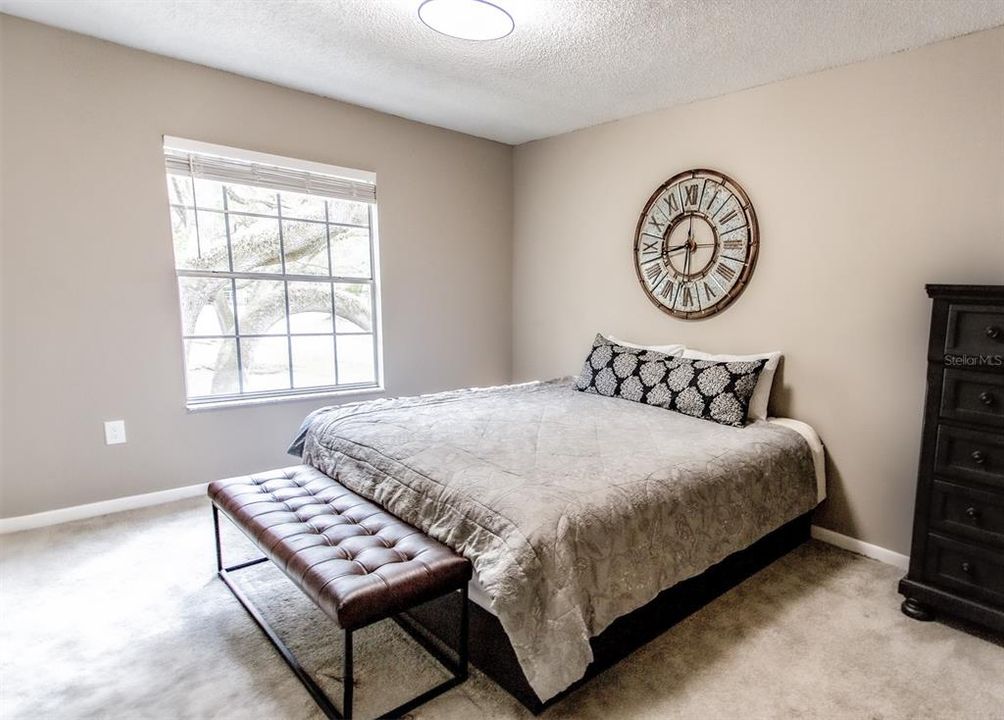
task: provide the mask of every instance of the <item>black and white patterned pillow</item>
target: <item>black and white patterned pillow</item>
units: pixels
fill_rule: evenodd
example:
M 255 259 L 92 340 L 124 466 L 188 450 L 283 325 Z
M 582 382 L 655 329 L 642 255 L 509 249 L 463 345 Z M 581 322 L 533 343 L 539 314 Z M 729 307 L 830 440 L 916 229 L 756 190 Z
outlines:
M 727 425 L 740 426 L 745 424 L 751 397 L 766 360 L 724 362 L 677 357 L 645 349 L 624 347 L 611 342 L 598 334 L 576 382 L 576 388 L 581 391 L 646 403 Z

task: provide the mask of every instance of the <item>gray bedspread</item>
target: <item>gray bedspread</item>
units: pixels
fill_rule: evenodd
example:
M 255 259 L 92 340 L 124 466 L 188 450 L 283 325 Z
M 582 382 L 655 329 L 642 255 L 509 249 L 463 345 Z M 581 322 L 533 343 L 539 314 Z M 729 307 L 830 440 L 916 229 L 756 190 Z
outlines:
M 533 689 L 545 701 L 581 677 L 592 658 L 589 640 L 616 619 L 653 599 L 660 591 L 698 573 L 816 505 L 816 488 L 809 447 L 797 432 L 762 421 L 737 429 L 634 402 L 575 391 L 568 380 L 359 403 L 324 409 L 309 417 L 300 440 L 303 460 L 470 558 Z

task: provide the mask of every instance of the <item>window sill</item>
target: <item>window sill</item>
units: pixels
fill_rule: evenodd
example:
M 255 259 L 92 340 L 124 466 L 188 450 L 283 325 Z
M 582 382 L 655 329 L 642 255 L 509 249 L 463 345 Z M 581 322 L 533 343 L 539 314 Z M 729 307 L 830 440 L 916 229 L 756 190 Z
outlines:
M 193 413 L 231 408 L 251 407 L 255 406 L 294 402 L 299 402 L 326 398 L 330 398 L 377 394 L 385 391 L 383 384 L 376 386 L 338 390 L 326 390 L 318 392 L 309 392 L 263 397 L 230 399 L 215 401 L 209 401 L 186 404 L 186 409 L 189 413 Z

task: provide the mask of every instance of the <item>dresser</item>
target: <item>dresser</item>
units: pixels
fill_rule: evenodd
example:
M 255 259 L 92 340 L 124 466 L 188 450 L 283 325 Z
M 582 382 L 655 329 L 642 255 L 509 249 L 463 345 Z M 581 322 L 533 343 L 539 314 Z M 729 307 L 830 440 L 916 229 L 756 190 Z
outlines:
M 899 592 L 905 596 L 901 610 L 912 619 L 931 620 L 938 613 L 960 617 L 1004 632 L 1004 286 L 927 285 L 927 292 L 933 303 L 928 353 L 927 390 L 910 564 L 907 576 L 900 581 Z

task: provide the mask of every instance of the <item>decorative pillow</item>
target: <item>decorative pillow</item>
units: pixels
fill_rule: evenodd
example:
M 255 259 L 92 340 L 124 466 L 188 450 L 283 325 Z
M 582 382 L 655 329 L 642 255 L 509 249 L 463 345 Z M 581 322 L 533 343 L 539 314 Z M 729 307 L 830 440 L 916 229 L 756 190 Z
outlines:
M 774 376 L 782 358 L 782 353 L 774 352 L 746 355 L 711 354 L 687 347 L 681 355 L 686 358 L 724 362 L 765 360 L 765 365 L 759 376 L 758 382 L 750 401 L 748 415 L 751 420 L 765 420 L 768 415 L 768 408 Z
M 749 403 L 766 360 L 721 362 L 683 358 L 644 349 L 626 347 L 612 343 L 601 335 L 597 335 L 592 348 L 576 381 L 576 388 L 581 391 L 646 403 L 722 424 L 740 427 L 745 424 Z

